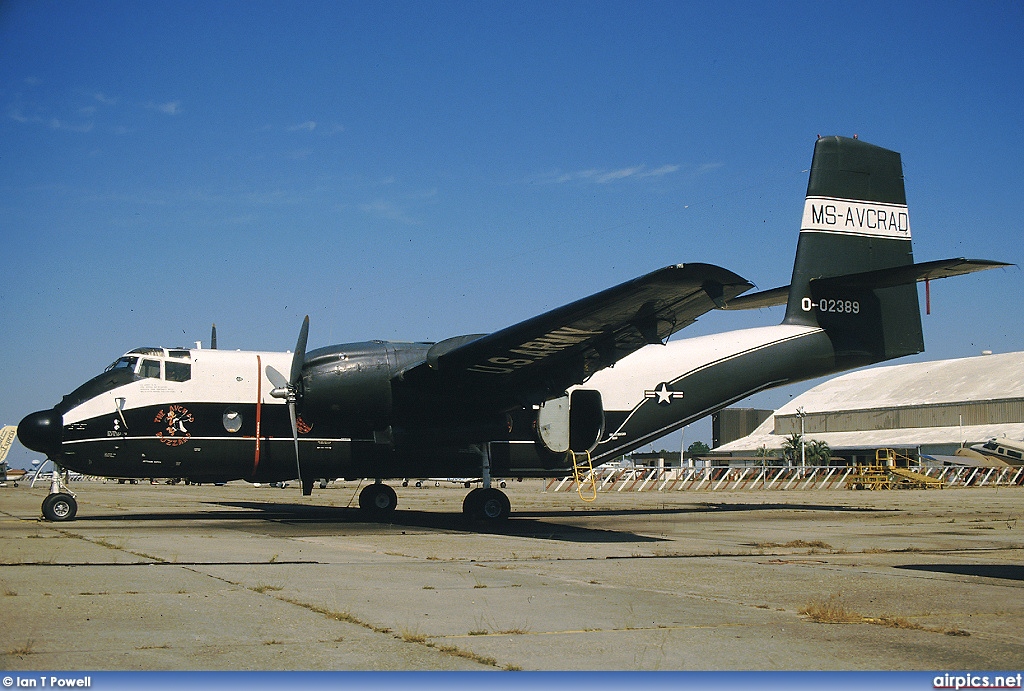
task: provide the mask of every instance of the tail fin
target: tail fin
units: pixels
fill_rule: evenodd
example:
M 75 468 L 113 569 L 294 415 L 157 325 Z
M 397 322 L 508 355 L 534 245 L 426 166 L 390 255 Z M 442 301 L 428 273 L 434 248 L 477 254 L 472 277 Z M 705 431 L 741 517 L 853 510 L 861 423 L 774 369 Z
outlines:
M 815 146 L 792 279 L 788 295 L 785 323 L 821 326 L 831 338 L 837 357 L 850 367 L 921 352 L 924 348 L 916 281 L 896 285 L 883 279 L 891 272 L 905 273 L 914 262 L 900 154 L 859 140 L 840 137 L 819 138 Z M 859 274 L 861 281 L 842 280 Z

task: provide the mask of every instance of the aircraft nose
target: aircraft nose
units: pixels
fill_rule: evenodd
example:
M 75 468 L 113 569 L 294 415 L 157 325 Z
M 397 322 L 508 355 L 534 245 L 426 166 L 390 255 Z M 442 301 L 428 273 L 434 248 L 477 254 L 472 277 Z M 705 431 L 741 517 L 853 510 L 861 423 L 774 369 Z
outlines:
M 59 452 L 62 439 L 62 415 L 53 409 L 30 413 L 19 424 L 17 430 L 18 439 L 26 448 L 51 455 L 55 455 Z

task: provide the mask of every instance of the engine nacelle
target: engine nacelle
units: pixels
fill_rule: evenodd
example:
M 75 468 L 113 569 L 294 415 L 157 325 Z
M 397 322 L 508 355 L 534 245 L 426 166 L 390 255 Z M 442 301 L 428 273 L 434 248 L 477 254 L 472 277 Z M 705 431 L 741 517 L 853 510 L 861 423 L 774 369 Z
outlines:
M 578 453 L 593 451 L 603 435 L 605 420 L 601 394 L 598 390 L 576 389 L 569 395 L 547 401 L 537 410 L 537 433 L 540 441 L 547 450 L 557 453 L 565 453 L 571 450 Z
M 394 361 L 394 348 L 385 342 L 365 342 L 319 349 L 307 353 L 302 374 L 302 407 L 325 412 L 349 424 L 365 425 L 377 429 L 389 425 L 392 411 L 392 392 L 391 383 Z

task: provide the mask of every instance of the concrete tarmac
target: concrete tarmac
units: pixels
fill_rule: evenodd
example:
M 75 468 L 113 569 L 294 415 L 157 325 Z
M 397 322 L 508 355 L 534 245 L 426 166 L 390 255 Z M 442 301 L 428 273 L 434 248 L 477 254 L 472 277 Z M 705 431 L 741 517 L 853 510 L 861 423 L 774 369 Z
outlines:
M 542 480 L 508 485 L 514 515 L 500 527 L 467 526 L 461 520 L 462 486 L 398 487 L 399 508 L 388 523 L 368 522 L 355 508 L 358 483 L 338 483 L 304 498 L 296 487 L 277 489 L 236 482 L 223 487 L 75 482 L 80 514 L 72 523 L 47 523 L 38 518 L 45 487 L 0 489 L 0 666 L 10 670 L 951 670 L 1022 670 L 1024 658 L 1024 487 L 935 490 L 602 493 L 592 505 L 571 494 L 546 492 Z

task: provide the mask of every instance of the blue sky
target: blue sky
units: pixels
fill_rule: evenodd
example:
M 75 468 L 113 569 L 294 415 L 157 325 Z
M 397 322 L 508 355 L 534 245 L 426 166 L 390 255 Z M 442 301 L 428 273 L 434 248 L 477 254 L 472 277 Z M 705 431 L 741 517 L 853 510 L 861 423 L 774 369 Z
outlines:
M 1021 263 L 1024 144 L 1024 5 L 1019 2 L 842 3 L 532 2 L 4 2 L 0 5 L 0 314 L 0 424 L 16 424 L 26 413 L 47 407 L 133 346 L 205 343 L 216 321 L 221 347 L 283 350 L 293 347 L 302 316 L 311 314 L 310 347 L 368 339 L 427 340 L 491 331 L 668 264 L 696 261 L 720 264 L 767 288 L 788 283 L 815 135 L 850 134 L 903 153 L 917 260 L 967 256 Z M 932 315 L 924 317 L 927 352 L 919 360 L 1024 349 L 1024 273 L 1009 268 L 932 284 Z M 777 310 L 707 315 L 682 336 L 777 322 Z M 762 395 L 747 404 L 773 408 L 807 385 Z M 686 433 L 710 442 L 710 424 L 699 423 Z M 33 455 L 16 444 L 9 461 L 20 466 Z

